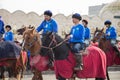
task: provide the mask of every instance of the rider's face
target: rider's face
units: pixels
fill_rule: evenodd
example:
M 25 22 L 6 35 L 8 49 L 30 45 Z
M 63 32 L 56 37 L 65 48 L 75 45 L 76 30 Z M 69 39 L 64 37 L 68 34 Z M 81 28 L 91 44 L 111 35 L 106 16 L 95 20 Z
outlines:
M 104 25 L 108 28 L 110 25 L 108 24 Z
M 79 20 L 75 18 L 72 18 L 73 23 L 75 24 L 79 23 Z
M 83 21 L 82 22 L 82 23 L 86 28 L 87 24 Z
M 46 15 L 44 15 L 44 19 L 47 21 L 48 21 L 52 18 L 50 16 Z
M 8 28 L 5 28 L 7 32 L 10 31 L 10 28 L 6 27 Z

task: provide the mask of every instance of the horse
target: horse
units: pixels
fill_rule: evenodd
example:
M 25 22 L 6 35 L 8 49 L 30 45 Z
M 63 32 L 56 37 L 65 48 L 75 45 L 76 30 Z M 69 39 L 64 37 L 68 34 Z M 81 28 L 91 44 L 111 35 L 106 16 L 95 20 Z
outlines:
M 104 32 L 104 28 L 103 27 L 100 31 L 97 27 L 94 33 L 93 41 L 94 43 L 98 42 L 98 45 L 97 46 L 103 50 L 105 52 L 107 60 L 107 65 L 106 66 L 108 67 L 114 65 L 120 65 L 120 59 L 118 55 L 117 57 L 117 55 L 109 40 L 106 39 L 106 36 Z M 110 80 L 108 73 L 108 68 L 106 72 L 107 74 L 107 79 Z
M 31 56 L 35 57 L 36 62 L 33 61 L 33 66 L 34 64 L 34 63 L 39 62 L 40 58 L 40 56 L 37 60 L 37 56 L 39 55 L 44 57 L 50 55 L 53 60 L 55 73 L 58 80 L 64 80 L 68 79 L 71 80 L 75 80 L 75 78 L 74 73 L 75 73 L 77 77 L 82 78 L 96 78 L 96 80 L 104 80 L 106 77 L 106 58 L 105 54 L 102 50 L 95 46 L 91 46 L 87 48 L 85 53 L 89 53 L 85 56 L 85 54 L 83 57 L 84 69 L 79 71 L 73 71 L 74 67 L 76 64 L 75 58 L 72 52 L 66 44 L 66 38 L 65 40 L 61 38 L 58 34 L 54 33 L 55 34 L 51 33 L 45 34 L 42 36 L 42 40 L 40 40 L 40 35 L 34 30 L 36 29 L 31 29 L 24 31 L 23 40 L 24 38 L 23 44 L 23 48 L 25 48 L 25 50 L 30 50 L 31 54 Z M 39 78 L 33 80 L 43 80 L 42 75 L 40 70 L 36 68 L 37 71 L 39 75 L 35 74 L 33 74 L 38 76 L 36 77 L 41 77 L 41 79 Z M 47 66 L 47 63 L 44 62 L 45 66 Z M 38 66 L 37 65 L 35 65 L 34 68 Z M 91 60 L 93 62 L 88 62 Z M 41 66 L 39 67 L 38 65 L 39 68 L 43 66 Z M 39 64 L 41 64 L 40 62 Z M 35 76 L 34 78 L 36 78 Z
M 41 42 L 40 35 L 36 32 L 35 32 L 34 28 L 32 29 L 26 29 L 23 35 L 23 42 L 22 46 L 24 50 L 29 51 L 30 51 L 30 63 L 31 69 L 34 75 L 33 74 L 32 80 L 43 80 L 42 73 L 40 72 L 48 70 L 47 63 L 48 65 L 48 57 L 44 57 L 40 56 L 40 50 L 42 43 Z
M 27 60 L 25 59 L 27 59 L 26 54 L 26 52 L 21 50 L 17 45 L 15 44 L 17 43 L 11 42 L 7 42 L 4 41 L 0 42 L 1 47 L 0 45 L 0 55 L 3 57 L 0 57 L 0 71 L 1 75 L 0 73 L 0 79 L 5 80 L 4 72 L 7 70 L 9 75 L 9 78 L 12 80 L 14 79 L 14 76 L 17 80 L 21 80 L 21 79 L 23 76 L 23 71 L 24 71 L 26 67 L 25 63 L 26 65 Z M 8 51 L 10 51 L 11 49 L 12 52 L 15 51 L 15 49 L 17 49 L 21 51 L 16 52 L 18 51 L 15 52 L 19 54 L 19 56 L 17 57 L 12 57 L 16 55 L 10 54 L 12 53 Z M 6 50 L 6 46 L 10 47 L 9 48 L 9 50 L 7 50 L 8 48 Z M 8 53 L 7 54 L 4 52 L 8 52 Z M 5 54 L 7 55 L 4 55 Z

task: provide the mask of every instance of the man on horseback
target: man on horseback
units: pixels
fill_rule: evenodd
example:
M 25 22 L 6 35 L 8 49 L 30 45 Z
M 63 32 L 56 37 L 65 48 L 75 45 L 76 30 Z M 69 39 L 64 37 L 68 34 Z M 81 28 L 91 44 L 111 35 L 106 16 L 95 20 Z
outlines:
M 0 40 L 1 40 L 4 33 L 5 33 L 4 26 L 4 22 L 2 21 L 2 17 L 0 15 Z
M 4 40 L 7 41 L 14 41 L 14 37 L 12 32 L 11 29 L 12 29 L 10 25 L 6 25 L 6 28 L 5 26 L 6 31 L 4 35 Z
M 53 32 L 57 33 L 58 31 L 58 26 L 56 22 L 52 17 L 51 19 L 52 15 L 52 12 L 50 10 L 46 10 L 44 13 L 44 19 L 40 25 L 36 30 L 37 32 L 41 32 L 39 31 L 43 30 L 43 34 L 49 31 L 52 32 Z
M 81 71 L 83 66 L 82 59 L 82 54 L 79 52 L 84 49 L 84 42 L 85 30 L 84 26 L 79 23 L 82 18 L 80 14 L 76 13 L 72 15 L 72 20 L 74 24 L 74 25 L 71 30 L 69 36 L 66 38 L 68 38 L 71 45 L 72 45 L 72 49 L 75 54 L 77 64 L 74 69 L 76 70 L 80 70 L 81 68 Z
M 46 34 L 48 32 L 52 32 L 57 33 L 58 31 L 58 26 L 56 21 L 52 18 L 51 19 L 52 15 L 52 12 L 50 10 L 46 10 L 44 13 L 44 19 L 40 25 L 36 30 L 38 32 L 40 32 L 42 29 L 43 31 L 42 35 L 44 36 L 44 34 Z M 54 65 L 52 63 L 53 59 L 52 61 L 53 57 L 52 59 L 53 55 L 50 54 L 49 57 L 50 61 L 49 59 L 50 62 L 48 66 L 50 67 Z
M 106 39 L 109 40 L 110 40 L 112 46 L 115 50 L 118 56 L 119 55 L 120 57 L 120 52 L 118 46 L 116 44 L 117 33 L 115 28 L 111 26 L 112 22 L 110 20 L 106 20 L 104 23 L 105 26 L 107 27 L 106 32 Z
M 88 25 L 88 21 L 84 19 L 83 21 L 82 19 L 82 24 L 84 25 L 85 29 L 85 47 L 88 47 L 90 43 L 90 30 L 87 25 Z

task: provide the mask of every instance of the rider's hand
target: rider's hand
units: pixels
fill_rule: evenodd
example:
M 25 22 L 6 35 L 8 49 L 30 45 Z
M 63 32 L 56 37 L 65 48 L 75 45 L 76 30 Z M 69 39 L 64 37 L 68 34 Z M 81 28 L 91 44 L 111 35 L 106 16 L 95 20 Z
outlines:
M 65 38 L 70 39 L 72 36 L 73 38 L 73 35 L 69 35 Z
M 109 31 L 106 35 L 106 36 L 110 36 L 110 32 Z

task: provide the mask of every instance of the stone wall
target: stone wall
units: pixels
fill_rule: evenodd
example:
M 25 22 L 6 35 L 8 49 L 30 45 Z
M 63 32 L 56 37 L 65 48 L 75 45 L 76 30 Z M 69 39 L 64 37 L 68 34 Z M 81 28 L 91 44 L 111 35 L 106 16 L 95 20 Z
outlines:
M 9 11 L 2 9 L 0 9 L 0 16 L 2 16 L 6 26 L 7 24 L 11 25 L 13 28 L 13 30 L 15 30 L 22 27 L 24 25 L 35 25 L 33 26 L 38 27 L 40 23 L 41 23 L 44 18 L 43 15 L 38 15 L 37 13 L 33 12 L 31 12 L 27 14 L 22 11 L 18 10 L 12 13 L 9 12 Z M 120 19 L 116 19 L 112 18 L 114 17 L 114 14 L 116 15 L 120 14 L 120 12 L 116 13 L 110 13 L 112 12 L 107 11 L 109 12 L 103 12 L 105 13 L 98 15 L 100 16 L 94 16 L 82 15 L 82 18 L 88 20 L 89 24 L 88 26 L 90 27 L 91 31 L 92 34 L 94 32 L 96 27 L 102 28 L 103 26 L 104 28 L 104 24 L 103 24 L 106 19 L 110 19 L 112 22 L 115 27 L 116 25 L 117 30 L 120 36 Z M 59 33 L 61 36 L 62 32 L 63 31 L 69 32 L 70 29 L 73 24 L 72 22 L 71 15 L 67 16 L 64 16 L 64 14 L 56 14 L 58 15 L 54 15 L 53 17 L 57 22 L 59 26 Z

